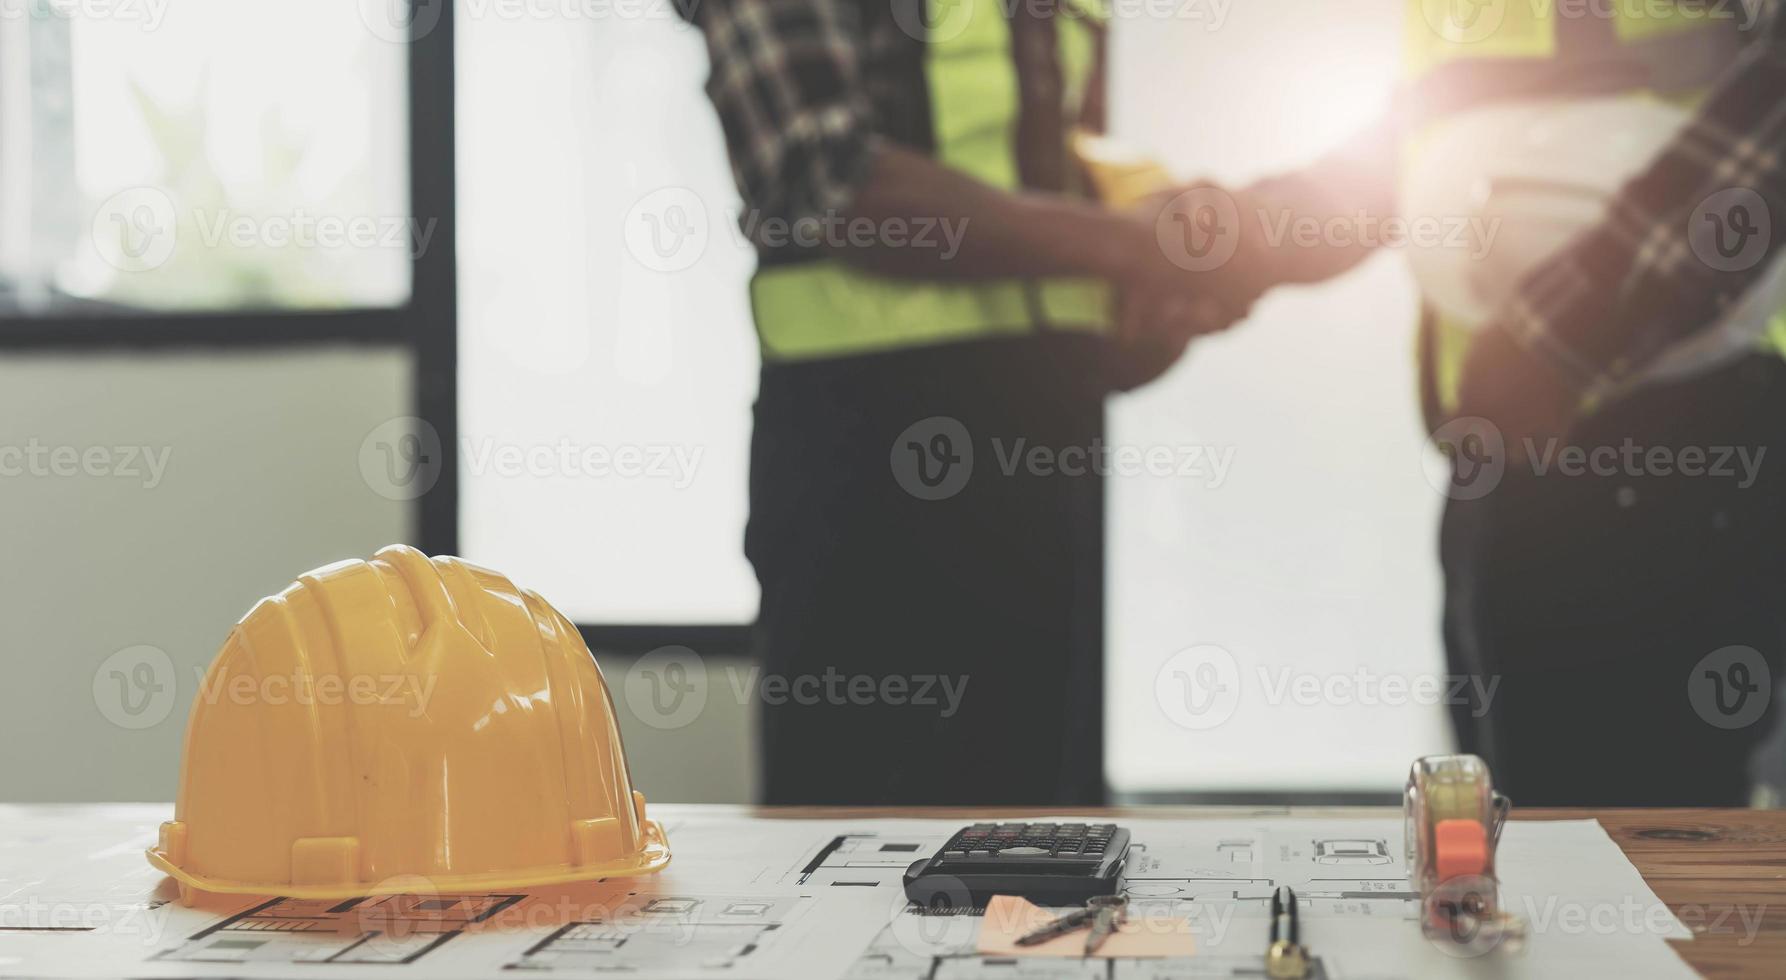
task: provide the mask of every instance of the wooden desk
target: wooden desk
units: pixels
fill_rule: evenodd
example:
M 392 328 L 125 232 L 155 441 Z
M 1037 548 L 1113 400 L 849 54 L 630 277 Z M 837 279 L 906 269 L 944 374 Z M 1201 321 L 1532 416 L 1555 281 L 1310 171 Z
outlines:
M 1786 977 L 1786 810 L 1534 810 L 1515 814 L 1526 819 L 1597 818 L 1658 895 L 1698 935 L 1694 941 L 1674 944 L 1684 960 L 1708 978 Z M 1744 915 L 1761 923 L 1753 941 L 1747 941 Z
M 1786 810 L 1765 811 L 1717 809 L 1515 810 L 1515 819 L 1597 819 L 1663 901 L 1698 935 L 1695 941 L 1674 943 L 1685 961 L 1707 978 L 1786 978 Z M 846 808 L 755 808 L 751 815 L 768 818 L 930 817 L 975 819 L 1077 814 L 1115 818 L 1198 819 L 1256 813 L 1290 816 L 1384 816 L 1388 811 L 1370 808 L 1261 810 L 1254 808 L 1192 807 L 1120 807 L 1103 809 L 1063 810 L 858 809 Z M 1746 935 L 1759 919 L 1752 941 Z

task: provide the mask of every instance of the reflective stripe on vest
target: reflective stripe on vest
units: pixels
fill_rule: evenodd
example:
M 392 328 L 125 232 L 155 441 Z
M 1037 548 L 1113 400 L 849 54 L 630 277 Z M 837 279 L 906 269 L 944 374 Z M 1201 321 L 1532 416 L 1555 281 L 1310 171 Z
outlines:
M 1109 323 L 1109 293 L 1101 281 L 1072 279 L 957 282 L 883 277 L 829 259 L 759 270 L 751 282 L 752 303 L 764 359 L 791 360 L 832 357 L 1040 330 L 1105 331 Z M 930 95 L 936 159 L 999 189 L 1015 190 L 1021 182 L 1015 153 L 1020 89 L 1002 0 L 923 0 L 927 5 L 926 79 Z M 1092 29 L 1080 19 L 1103 20 L 1097 10 L 1064 4 L 1055 18 L 1059 60 L 1065 85 L 1063 111 L 1076 114 L 1090 77 L 1096 49 Z
M 1579 95 L 1644 92 L 1687 106 L 1695 105 L 1747 42 L 1740 5 L 1700 2 L 1670 4 L 1652 0 L 1409 0 L 1405 26 L 1405 59 L 1409 76 L 1425 85 L 1423 100 L 1441 113 L 1484 101 L 1533 95 Z M 1434 374 L 1429 380 L 1446 416 L 1454 411 L 1463 358 L 1475 333 L 1443 315 L 1435 315 L 1425 342 L 1433 347 L 1422 360 Z M 1786 318 L 1776 318 L 1770 345 L 1786 353 Z

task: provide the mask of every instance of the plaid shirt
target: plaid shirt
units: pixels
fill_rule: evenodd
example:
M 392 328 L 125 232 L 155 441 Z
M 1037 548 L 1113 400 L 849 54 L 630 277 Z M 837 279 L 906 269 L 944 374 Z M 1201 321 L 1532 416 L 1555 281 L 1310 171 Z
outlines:
M 746 231 L 767 228 L 759 218 L 787 222 L 844 213 L 853 203 L 882 144 L 890 142 L 929 152 L 934 142 L 927 77 L 926 0 L 677 0 L 678 8 L 703 32 L 712 69 L 705 88 L 722 124 L 734 176 L 748 214 L 740 222 Z M 1010 10 L 1012 52 L 1023 100 L 1017 133 L 1020 176 L 1026 188 L 1058 191 L 1066 189 L 1065 124 L 1058 105 L 1062 67 L 1056 53 L 1052 15 L 1040 5 L 1020 4 Z M 1076 122 L 1095 131 L 1102 128 L 1102 51 Z M 765 265 L 811 258 L 812 248 L 767 244 L 759 234 L 757 244 Z
M 679 0 L 682 9 L 705 37 L 711 68 L 706 90 L 721 123 L 735 180 L 749 217 L 789 222 L 843 212 L 854 202 L 883 138 L 920 146 L 929 139 L 928 106 L 922 101 L 923 43 L 914 36 L 919 0 Z M 761 220 L 740 220 L 747 232 Z M 758 241 L 766 262 L 776 257 Z
M 1522 283 L 1518 294 L 1492 325 L 1553 366 L 1577 389 L 1593 397 L 1626 387 L 1671 346 L 1715 325 L 1721 312 L 1760 279 L 1780 253 L 1786 225 L 1786 5 L 1770 0 L 1770 9 L 1752 41 L 1661 156 L 1621 190 L 1608 217 Z

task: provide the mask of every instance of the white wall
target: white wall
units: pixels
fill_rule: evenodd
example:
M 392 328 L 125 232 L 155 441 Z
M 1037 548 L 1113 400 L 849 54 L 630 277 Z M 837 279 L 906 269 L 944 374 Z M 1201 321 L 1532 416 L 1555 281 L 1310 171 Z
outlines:
M 167 460 L 162 478 L 92 475 L 0 475 L 0 715 L 7 719 L 0 745 L 0 800 L 155 800 L 173 797 L 181 734 L 196 679 L 234 623 L 257 598 L 278 590 L 305 569 L 411 537 L 408 507 L 372 492 L 360 475 L 359 450 L 366 433 L 387 419 L 410 414 L 410 376 L 406 354 L 355 348 L 300 353 L 9 355 L 0 358 L 0 446 L 91 447 L 147 446 Z M 143 645 L 165 652 L 165 661 L 150 655 L 106 663 L 116 652 Z M 139 661 L 156 669 L 137 675 L 130 669 Z
M 111 453 L 107 473 L 134 465 L 143 475 L 0 475 L 0 761 L 0 801 L 172 800 L 176 788 L 181 736 L 197 678 L 235 622 L 258 598 L 281 589 L 304 570 L 342 558 L 367 556 L 384 544 L 413 539 L 411 505 L 383 497 L 361 476 L 362 446 L 369 432 L 388 420 L 411 414 L 411 369 L 404 352 L 357 347 L 303 352 L 223 354 L 10 354 L 0 357 L 0 447 L 148 447 L 167 462 L 157 481 L 138 460 Z M 749 796 L 751 746 L 743 705 L 715 697 L 701 718 L 684 728 L 662 731 L 636 721 L 619 695 L 629 665 L 608 662 L 636 780 L 650 798 L 668 801 L 742 800 Z

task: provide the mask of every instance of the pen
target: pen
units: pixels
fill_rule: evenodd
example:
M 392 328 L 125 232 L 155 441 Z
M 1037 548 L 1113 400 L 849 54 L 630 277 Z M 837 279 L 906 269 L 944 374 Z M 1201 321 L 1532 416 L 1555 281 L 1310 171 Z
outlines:
M 1272 894 L 1270 943 L 1266 955 L 1267 974 L 1275 980 L 1298 980 L 1308 974 L 1307 951 L 1300 943 L 1297 901 L 1293 891 L 1288 886 L 1281 886 Z

